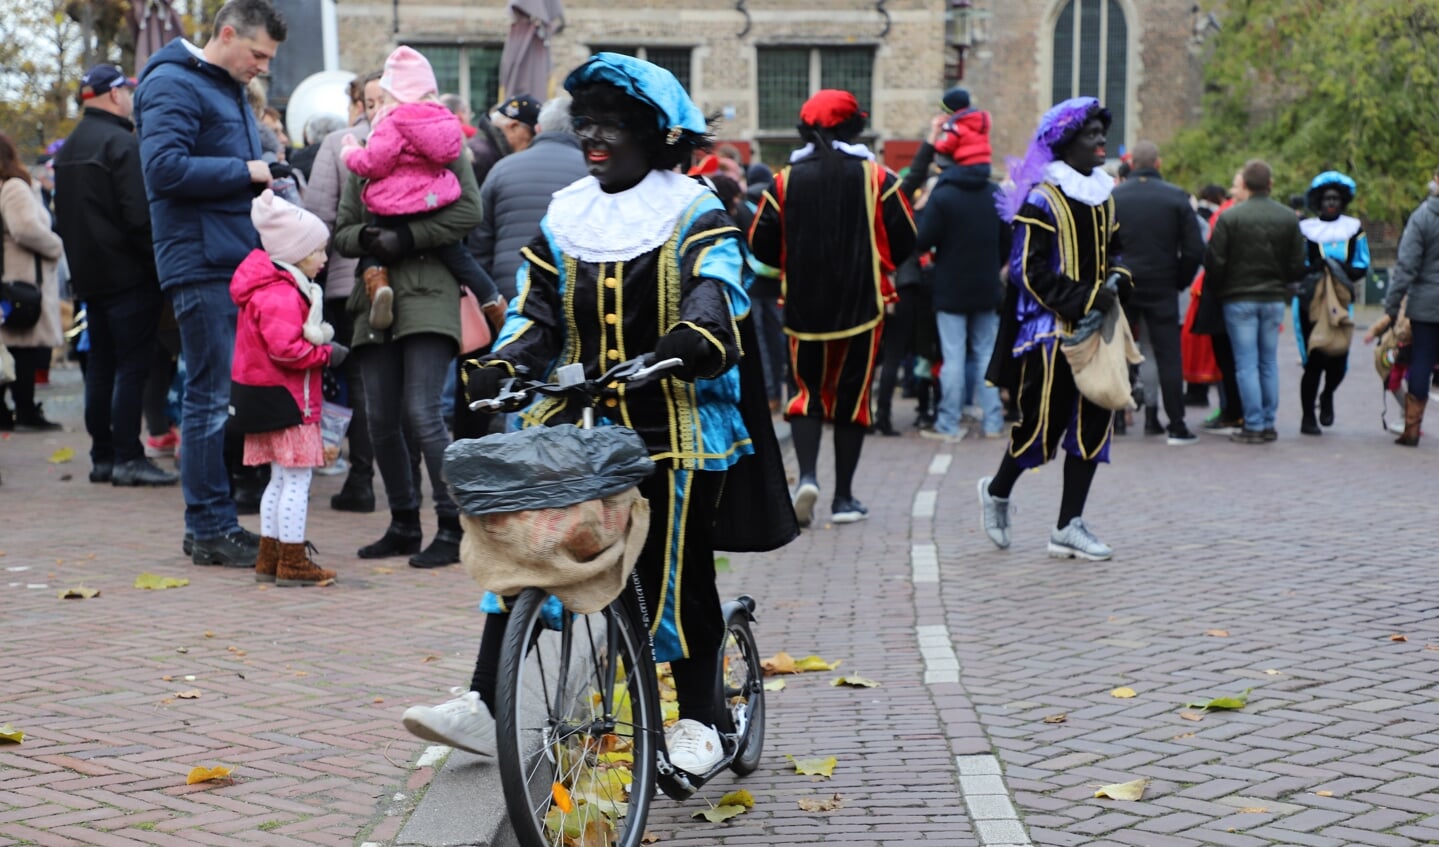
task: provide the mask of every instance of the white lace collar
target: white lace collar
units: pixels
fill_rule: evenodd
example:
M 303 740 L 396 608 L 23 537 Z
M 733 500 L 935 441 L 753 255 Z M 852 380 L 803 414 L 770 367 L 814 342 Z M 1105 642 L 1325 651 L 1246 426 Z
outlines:
M 875 161 L 875 155 L 863 144 L 849 144 L 836 139 L 831 142 L 833 148 L 854 157 Z M 809 156 L 816 150 L 812 142 L 791 152 L 789 161 L 793 163 Z
M 1056 159 L 1045 166 L 1044 179 L 1060 188 L 1063 193 L 1069 197 L 1090 206 L 1097 206 L 1105 202 L 1111 195 L 1114 185 L 1113 178 L 1101 168 L 1095 167 L 1089 176 L 1082 175 L 1065 162 Z
M 1332 221 L 1324 221 L 1318 218 L 1306 218 L 1299 223 L 1302 233 L 1309 241 L 1319 244 L 1346 242 L 1356 234 L 1362 226 L 1358 218 L 1342 215 Z
M 637 185 L 625 191 L 611 194 L 603 191 L 594 176 L 587 176 L 553 194 L 547 213 L 548 225 L 561 251 L 583 261 L 604 262 L 629 260 L 658 247 L 669 239 L 681 214 L 708 189 L 693 179 L 671 171 L 652 171 Z

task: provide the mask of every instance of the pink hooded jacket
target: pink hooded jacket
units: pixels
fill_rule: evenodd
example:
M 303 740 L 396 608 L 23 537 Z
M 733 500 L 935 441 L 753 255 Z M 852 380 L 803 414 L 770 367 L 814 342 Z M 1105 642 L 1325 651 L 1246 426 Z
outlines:
M 438 102 L 423 101 L 397 105 L 374 126 L 364 148 L 350 149 L 344 155 L 345 166 L 368 182 L 361 194 L 367 208 L 376 215 L 397 216 L 430 212 L 458 200 L 461 190 L 458 179 L 445 167 L 461 155 L 465 140 L 459 118 Z
M 304 337 L 305 322 L 312 312 L 309 300 L 299 289 L 293 275 L 275 265 L 263 250 L 255 249 L 243 260 L 232 278 L 230 289 L 233 300 L 239 308 L 231 380 L 242 385 L 262 387 L 281 386 L 288 389 L 301 413 L 304 424 L 320 421 L 322 397 L 321 370 L 329 362 L 331 347 L 327 344 L 315 344 Z

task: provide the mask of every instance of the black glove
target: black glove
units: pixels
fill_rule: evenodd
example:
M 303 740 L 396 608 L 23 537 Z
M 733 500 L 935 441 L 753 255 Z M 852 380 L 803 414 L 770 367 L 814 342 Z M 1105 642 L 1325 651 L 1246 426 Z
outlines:
M 414 250 L 414 239 L 408 227 L 402 225 L 397 227 L 387 227 L 367 226 L 362 229 L 360 235 L 360 242 L 365 251 L 384 265 L 392 265 L 404 259 Z
M 1094 297 L 1091 311 L 1096 311 L 1101 313 L 1110 311 L 1114 306 L 1117 301 L 1117 293 L 1112 289 L 1106 286 L 1099 289 Z
M 664 335 L 657 341 L 654 352 L 657 361 L 673 358 L 678 358 L 684 362 L 684 367 L 675 369 L 674 373 L 684 379 L 692 380 L 697 373 L 707 373 L 711 369 L 708 365 L 715 351 L 713 345 L 699 332 L 691 327 L 681 326 Z
M 293 177 L 293 167 L 285 162 L 274 161 L 268 163 L 270 173 L 273 180 L 281 180 Z
M 341 343 L 331 341 L 330 346 L 329 367 L 338 369 L 342 365 L 350 353 L 350 349 Z
M 465 385 L 465 394 L 469 402 L 492 399 L 499 395 L 500 389 L 500 383 L 507 378 L 508 374 L 504 368 L 497 366 L 488 366 L 469 369 Z

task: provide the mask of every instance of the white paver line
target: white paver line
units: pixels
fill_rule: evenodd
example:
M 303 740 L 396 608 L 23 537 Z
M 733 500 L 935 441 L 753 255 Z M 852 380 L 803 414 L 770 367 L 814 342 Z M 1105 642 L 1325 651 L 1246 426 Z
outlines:
M 992 754 L 956 756 L 961 796 L 981 847 L 1033 847 L 1015 808 L 998 759 Z M 960 683 L 960 666 L 947 625 L 916 625 L 916 638 L 924 665 L 924 683 L 928 685 Z M 931 543 L 912 543 L 910 555 L 913 583 L 918 584 L 938 583 L 938 552 L 930 527 Z M 922 490 L 915 493 L 911 514 L 916 519 L 933 519 L 936 512 L 937 490 Z M 949 469 L 952 454 L 939 454 L 931 461 L 929 474 L 943 476 Z

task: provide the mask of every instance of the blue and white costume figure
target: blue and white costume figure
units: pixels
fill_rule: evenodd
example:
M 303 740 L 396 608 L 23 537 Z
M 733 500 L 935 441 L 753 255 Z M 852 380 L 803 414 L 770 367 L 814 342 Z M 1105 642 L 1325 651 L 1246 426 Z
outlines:
M 1331 260 L 1342 267 L 1343 275 L 1336 274 L 1336 281 L 1347 287 L 1350 298 L 1349 310 L 1352 318 L 1354 285 L 1364 279 L 1370 266 L 1370 255 L 1367 237 L 1359 220 L 1343 213 L 1355 197 L 1357 188 L 1353 179 L 1339 171 L 1326 171 L 1313 178 L 1306 194 L 1306 205 L 1318 216 L 1301 220 L 1299 226 L 1306 245 L 1306 274 L 1301 287 L 1291 304 L 1296 340 L 1304 370 L 1301 385 L 1302 433 L 1321 434 L 1317 424 L 1333 425 L 1333 393 L 1347 372 L 1347 356 L 1309 350 L 1309 341 L 1314 325 L 1308 313 L 1326 261 Z M 1315 419 L 1315 399 L 1319 400 L 1319 417 Z M 1337 203 L 1332 192 L 1338 192 Z

